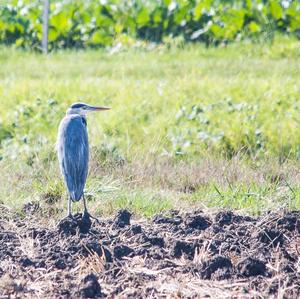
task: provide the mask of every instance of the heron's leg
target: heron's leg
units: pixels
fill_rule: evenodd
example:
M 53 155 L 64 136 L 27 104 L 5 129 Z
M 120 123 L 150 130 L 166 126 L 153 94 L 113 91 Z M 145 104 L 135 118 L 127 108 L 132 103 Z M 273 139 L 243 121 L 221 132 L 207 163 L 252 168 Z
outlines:
M 83 197 L 84 211 L 83 217 L 84 217 L 86 216 L 95 220 L 99 223 L 100 223 L 98 219 L 90 214 L 87 209 L 86 200 L 84 194 L 81 196 Z
M 83 199 L 84 209 L 84 214 L 89 214 L 87 209 L 86 200 L 84 194 L 82 195 Z
M 71 203 L 72 201 L 70 197 L 69 196 L 68 203 L 68 216 L 66 217 L 71 217 L 72 219 L 72 212 Z
M 67 221 L 71 219 L 73 220 L 74 219 L 72 213 L 71 205 L 72 201 L 70 197 L 68 199 L 68 212 L 67 216 L 59 221 L 57 225 L 60 230 L 62 228 L 60 228 L 62 224 L 62 227 L 64 227 L 64 224 L 67 219 Z

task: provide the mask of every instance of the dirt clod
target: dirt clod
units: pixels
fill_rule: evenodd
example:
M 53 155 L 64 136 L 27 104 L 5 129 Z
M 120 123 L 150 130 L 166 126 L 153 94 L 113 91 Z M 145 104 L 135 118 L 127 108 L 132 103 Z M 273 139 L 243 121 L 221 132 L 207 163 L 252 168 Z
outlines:
M 298 232 L 299 232 L 298 228 L 300 223 L 300 212 L 296 211 L 293 211 L 288 213 L 282 217 L 277 221 L 278 226 L 284 229 L 286 229 L 290 231 L 298 230 Z
M 209 219 L 200 215 L 197 215 L 193 216 L 188 216 L 186 220 L 186 227 L 190 229 L 205 230 L 205 229 L 209 227 L 211 223 L 210 223 Z M 193 230 L 189 230 L 191 231 Z
M 76 214 L 72 217 L 67 217 L 61 220 L 58 225 L 59 231 L 59 232 L 64 234 L 65 235 L 74 235 L 79 232 L 82 233 L 88 233 L 89 230 L 91 226 L 91 220 L 87 215 L 77 214 Z
M 82 283 L 80 290 L 80 295 L 84 298 L 96 298 L 100 296 L 101 294 L 101 288 L 97 278 L 94 274 L 90 274 L 86 276 L 83 278 Z
M 24 267 L 34 266 L 35 264 L 32 260 L 25 256 L 26 257 L 21 257 L 19 263 L 20 261 L 20 264 Z
M 177 258 L 178 258 L 185 254 L 189 259 L 192 259 L 194 256 L 195 249 L 193 244 L 183 241 L 178 240 L 175 243 L 172 250 L 171 251 L 173 256 Z
M 57 269 L 61 269 L 62 270 L 66 268 L 67 267 L 63 259 L 59 259 L 55 261 L 55 266 Z
M 131 230 L 131 231 L 134 235 L 142 233 L 142 229 L 141 225 L 132 225 Z
M 117 215 L 115 220 L 115 224 L 117 227 L 124 228 L 126 226 L 130 225 L 130 223 L 131 213 L 129 211 L 125 210 L 120 210 Z
M 278 230 L 265 228 L 258 234 L 258 239 L 259 241 L 272 246 L 282 245 L 284 241 L 282 233 Z
M 160 247 L 164 247 L 165 243 L 163 238 L 162 237 L 158 237 L 154 236 L 152 237 L 148 237 L 148 239 L 151 245 Z
M 257 259 L 251 257 L 247 257 L 239 263 L 238 262 L 237 268 L 239 272 L 242 276 L 247 277 L 262 275 L 266 275 L 266 267 L 265 263 Z
M 114 253 L 114 257 L 118 259 L 122 259 L 122 258 L 127 256 L 131 254 L 132 252 L 133 254 L 133 249 L 132 249 L 129 247 L 125 245 L 121 245 L 119 246 L 115 246 L 113 251 Z
M 223 279 L 230 278 L 231 274 L 232 264 L 230 259 L 222 256 L 217 256 L 204 262 L 202 266 L 201 277 L 204 279 L 211 279 L 213 275 L 214 274 L 218 271 L 216 279 Z
M 233 218 L 234 215 L 232 211 L 226 211 L 224 212 L 219 212 L 216 216 L 215 218 L 215 222 L 219 223 L 217 224 L 221 226 L 222 226 L 230 224 L 232 222 Z
M 159 214 L 154 216 L 153 218 L 153 222 L 157 224 L 167 224 L 176 225 L 180 225 L 183 221 L 182 217 L 179 214 L 178 216 L 178 211 L 172 210 L 169 214 L 171 215 L 167 215 Z

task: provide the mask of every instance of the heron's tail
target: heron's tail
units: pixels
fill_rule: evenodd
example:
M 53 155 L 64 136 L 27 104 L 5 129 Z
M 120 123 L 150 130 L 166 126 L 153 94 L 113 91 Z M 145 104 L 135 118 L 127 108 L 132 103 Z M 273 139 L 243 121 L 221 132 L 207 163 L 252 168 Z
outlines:
M 72 201 L 75 202 L 79 201 L 83 195 L 83 192 L 70 191 L 70 192 L 69 194 Z

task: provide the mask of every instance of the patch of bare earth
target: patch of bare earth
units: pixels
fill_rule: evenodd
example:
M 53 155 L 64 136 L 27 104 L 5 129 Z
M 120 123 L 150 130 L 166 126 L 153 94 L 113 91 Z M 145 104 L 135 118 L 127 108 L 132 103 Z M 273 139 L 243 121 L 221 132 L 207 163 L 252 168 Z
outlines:
M 300 212 L 291 212 L 273 213 L 257 218 L 237 215 L 229 210 L 213 214 L 201 211 L 186 212 L 170 211 L 164 214 L 157 215 L 151 220 L 133 220 L 129 211 L 119 211 L 116 216 L 98 222 L 85 219 L 78 213 L 74 219 L 64 219 L 55 227 L 44 227 L 33 209 L 31 216 L 25 219 L 14 215 L 2 216 L 0 224 L 0 298 L 99 298 L 103 297 L 144 298 L 210 297 L 215 298 L 300 298 L 300 264 L 299 260 L 300 240 Z

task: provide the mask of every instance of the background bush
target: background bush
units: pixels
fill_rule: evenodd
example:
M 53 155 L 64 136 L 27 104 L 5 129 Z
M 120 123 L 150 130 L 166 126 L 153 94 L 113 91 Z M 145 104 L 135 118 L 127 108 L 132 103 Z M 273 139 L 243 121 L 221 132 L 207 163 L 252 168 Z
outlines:
M 132 38 L 160 42 L 169 37 L 175 37 L 179 36 L 188 41 L 201 41 L 207 44 L 217 44 L 243 38 L 272 38 L 275 32 L 281 32 L 295 35 L 299 37 L 300 31 L 300 6 L 299 1 L 283 0 L 178 0 L 91 0 L 83 1 L 75 0 L 52 1 L 50 9 L 50 17 L 49 40 L 51 48 L 65 48 L 100 47 L 113 45 L 115 41 L 130 42 Z M 39 48 L 42 35 L 42 18 L 43 0 L 12 0 L 0 2 L 0 44 L 14 44 L 19 47 L 34 48 Z

